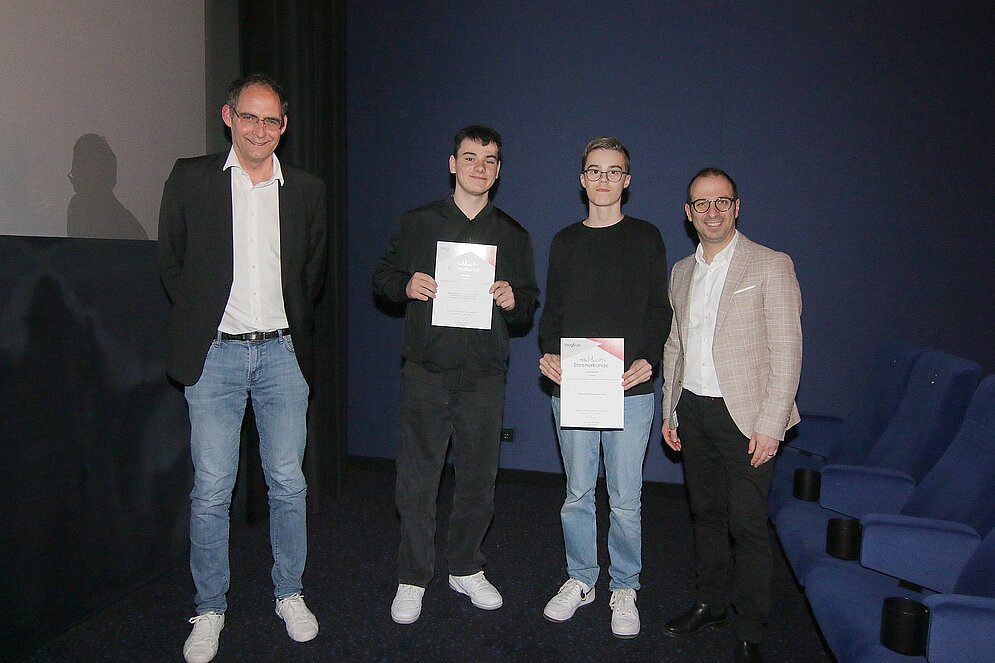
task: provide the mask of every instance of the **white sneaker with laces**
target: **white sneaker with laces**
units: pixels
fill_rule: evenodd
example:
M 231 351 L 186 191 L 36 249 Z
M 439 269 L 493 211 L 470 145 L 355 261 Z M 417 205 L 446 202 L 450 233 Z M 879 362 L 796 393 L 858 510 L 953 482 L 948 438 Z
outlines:
M 184 660 L 188 663 L 207 663 L 215 657 L 219 648 L 219 635 L 225 624 L 225 618 L 223 613 L 208 612 L 188 619 L 189 623 L 193 624 L 193 629 L 184 644 L 183 649 Z
M 640 632 L 640 623 L 638 611 L 636 607 L 636 589 L 626 589 L 614 590 L 610 599 L 610 606 L 612 610 L 611 626 L 613 635 L 620 638 L 635 638 Z
M 500 608 L 503 604 L 503 599 L 498 591 L 486 578 L 482 570 L 474 574 L 465 576 L 449 575 L 449 586 L 456 592 L 469 596 L 474 606 L 485 610 L 494 610 Z
M 408 584 L 399 584 L 394 598 L 391 605 L 391 617 L 395 623 L 404 625 L 414 623 L 420 616 L 425 588 Z
M 306 605 L 303 596 L 299 593 L 276 600 L 275 613 L 285 622 L 287 631 L 290 638 L 297 642 L 306 642 L 315 638 L 319 629 L 318 623 L 316 618 Z
M 543 613 L 547 620 L 559 623 L 569 620 L 579 607 L 591 603 L 595 598 L 595 590 L 579 580 L 570 578 L 560 587 L 557 593 L 545 606 Z

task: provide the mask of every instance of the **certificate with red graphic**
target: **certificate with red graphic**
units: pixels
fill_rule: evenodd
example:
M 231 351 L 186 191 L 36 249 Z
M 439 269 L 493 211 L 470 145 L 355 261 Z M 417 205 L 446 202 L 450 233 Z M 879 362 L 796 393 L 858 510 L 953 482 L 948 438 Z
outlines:
M 622 385 L 622 375 L 624 371 L 624 338 L 561 338 L 560 426 L 567 427 L 605 429 L 622 429 L 624 425 L 624 393 Z
M 433 303 L 432 326 L 439 326 L 482 329 L 490 329 L 494 300 L 489 291 L 495 280 L 497 246 L 491 245 L 438 241 L 437 248 L 435 278 L 437 285 L 437 292 Z

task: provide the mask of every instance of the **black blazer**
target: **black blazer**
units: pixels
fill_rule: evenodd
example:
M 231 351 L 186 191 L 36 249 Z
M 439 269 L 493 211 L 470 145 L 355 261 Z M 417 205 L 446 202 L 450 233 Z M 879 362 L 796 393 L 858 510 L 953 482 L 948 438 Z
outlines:
M 210 344 L 215 337 L 229 297 L 233 278 L 233 230 L 230 173 L 223 169 L 228 153 L 177 160 L 164 186 L 160 215 L 158 240 L 160 277 L 173 306 L 167 324 L 166 371 L 181 384 L 192 385 L 199 380 Z M 326 189 L 323 181 L 303 171 L 281 164 L 284 180 L 279 192 L 282 287 L 286 311 L 299 365 L 306 380 L 313 386 L 313 355 L 314 307 L 326 278 Z

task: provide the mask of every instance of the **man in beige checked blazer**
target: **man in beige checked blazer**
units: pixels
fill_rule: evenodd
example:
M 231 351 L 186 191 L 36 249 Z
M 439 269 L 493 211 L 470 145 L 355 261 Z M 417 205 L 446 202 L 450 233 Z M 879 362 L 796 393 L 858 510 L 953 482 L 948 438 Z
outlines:
M 669 289 L 674 318 L 664 352 L 663 437 L 670 448 L 683 452 L 686 483 L 694 522 L 697 603 L 665 625 L 666 634 L 683 637 L 727 622 L 726 587 L 732 556 L 730 533 L 735 543 L 735 565 L 731 598 L 737 614 L 735 661 L 760 661 L 760 642 L 769 612 L 771 572 L 771 547 L 766 502 L 773 471 L 772 461 L 787 429 L 800 419 L 794 402 L 802 360 L 801 295 L 790 257 L 750 241 L 735 228 L 741 205 L 733 179 L 717 168 L 703 169 L 689 183 L 685 212 L 701 240 L 695 253 L 674 265 Z

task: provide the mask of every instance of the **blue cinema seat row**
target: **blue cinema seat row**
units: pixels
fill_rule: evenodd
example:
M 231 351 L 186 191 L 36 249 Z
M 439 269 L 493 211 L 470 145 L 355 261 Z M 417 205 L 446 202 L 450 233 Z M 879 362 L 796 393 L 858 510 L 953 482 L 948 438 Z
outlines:
M 894 369 L 903 360 L 912 362 L 906 385 L 879 437 L 867 447 L 860 462 L 800 464 L 821 469 L 819 503 L 803 501 L 783 494 L 773 517 L 779 538 L 799 581 L 803 583 L 817 622 L 839 663 L 882 663 L 890 661 L 995 662 L 995 375 L 975 387 L 981 369 L 975 364 L 942 352 L 923 352 L 910 358 L 912 347 L 894 343 L 881 349 L 869 382 L 883 384 L 889 353 L 893 359 L 890 396 L 903 389 Z M 860 518 L 859 561 L 844 561 L 826 554 L 826 524 L 831 518 Z M 863 404 L 864 425 L 849 424 L 850 430 L 868 434 L 867 412 L 886 412 L 888 404 L 878 403 L 873 409 Z M 841 423 L 826 450 L 826 458 L 841 458 L 837 445 L 845 443 Z M 909 614 L 914 615 L 918 629 L 895 630 L 891 618 L 908 627 Z M 883 607 L 889 596 L 907 599 L 899 606 Z M 911 645 L 905 642 L 912 631 L 922 638 Z M 899 653 L 881 643 L 900 649 L 899 642 L 912 649 Z
M 805 590 L 820 629 L 839 663 L 888 663 L 900 661 L 927 661 L 931 663 L 992 663 L 995 659 L 995 528 L 982 539 L 969 527 L 943 521 L 895 516 L 884 518 L 869 516 L 864 527 L 864 542 L 860 564 L 843 567 L 826 566 L 813 569 Z M 880 643 L 882 606 L 886 597 L 903 596 L 925 604 L 928 611 L 924 652 L 920 655 L 898 654 Z
M 812 566 L 830 559 L 825 552 L 827 524 L 831 518 L 843 516 L 859 518 L 870 510 L 896 512 L 900 511 L 913 488 L 918 485 L 947 449 L 958 431 L 980 375 L 980 365 L 944 352 L 930 351 L 921 355 L 914 363 L 905 392 L 894 414 L 880 437 L 872 444 L 859 465 L 826 464 L 821 468 L 822 490 L 819 503 L 790 498 L 771 516 L 783 548 L 798 581 L 804 585 Z M 928 489 L 935 492 L 943 489 L 930 482 Z M 919 508 L 923 500 L 913 503 Z

